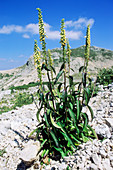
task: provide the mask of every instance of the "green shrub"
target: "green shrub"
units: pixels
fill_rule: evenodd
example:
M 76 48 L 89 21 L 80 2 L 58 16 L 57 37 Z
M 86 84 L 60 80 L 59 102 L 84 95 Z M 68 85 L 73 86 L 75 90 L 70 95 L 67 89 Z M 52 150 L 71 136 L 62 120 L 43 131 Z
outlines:
M 0 74 L 0 79 L 4 78 L 3 77 L 3 74 L 1 72 Z
M 37 139 L 41 142 L 40 152 L 42 149 L 41 158 L 42 162 L 44 157 L 48 158 L 48 162 L 50 157 L 53 158 L 59 157 L 60 158 L 72 154 L 82 142 L 86 142 L 92 138 L 98 138 L 95 132 L 88 123 L 88 117 L 87 113 L 83 112 L 83 107 L 87 107 L 90 111 L 93 120 L 93 111 L 89 104 L 90 99 L 92 95 L 91 87 L 91 83 L 88 79 L 87 70 L 89 58 L 90 48 L 90 29 L 89 24 L 87 28 L 86 38 L 85 55 L 84 53 L 85 61 L 84 65 L 79 70 L 82 74 L 82 79 L 80 83 L 73 81 L 73 76 L 70 75 L 69 70 L 71 69 L 70 64 L 70 52 L 69 45 L 67 49 L 66 48 L 67 41 L 66 39 L 64 27 L 64 19 L 62 19 L 61 24 L 61 34 L 60 32 L 61 37 L 60 41 L 62 50 L 62 64 L 57 75 L 53 65 L 49 65 L 50 61 L 49 62 L 47 56 L 46 49 L 44 25 L 42 17 L 41 11 L 38 7 L 39 30 L 40 36 L 40 40 L 42 47 L 43 58 L 42 60 L 38 45 L 35 39 L 34 52 L 34 60 L 36 65 L 38 76 L 39 81 L 38 98 L 39 104 L 39 108 L 37 112 L 37 119 L 39 122 L 36 129 L 29 135 L 31 136 L 35 131 Z M 48 80 L 49 84 L 46 84 L 46 89 L 43 82 L 42 75 L 42 70 L 45 70 Z M 53 72 L 55 76 L 53 79 L 51 76 L 51 72 Z M 63 77 L 63 81 L 60 81 L 60 77 Z M 41 113 L 44 109 L 44 114 L 42 115 Z M 67 84 L 67 79 L 69 80 L 69 84 Z M 68 65 L 68 69 L 66 69 L 66 65 Z M 57 82 L 59 81 L 60 82 L 58 85 Z
M 26 94 L 25 92 L 23 93 L 19 93 L 16 97 L 16 99 L 14 105 L 14 109 L 16 107 L 20 107 L 24 105 L 30 104 L 34 101 L 32 101 L 32 96 L 30 94 Z
M 102 85 L 107 85 L 113 82 L 113 68 L 104 68 L 100 70 L 97 76 L 97 83 L 101 84 Z
M 1 106 L 0 109 L 0 114 L 2 114 L 2 113 L 10 111 L 16 108 L 17 107 L 22 107 L 20 106 L 31 104 L 33 102 L 32 95 L 24 92 L 25 93 L 20 93 L 15 95 L 13 99 L 10 99 L 11 107 L 10 105 L 8 106 Z M 2 103 L 0 104 L 7 103 L 3 101 L 4 102 L 0 102 Z
M 27 84 L 25 84 L 21 86 L 14 86 L 10 87 L 10 90 L 21 90 L 26 89 L 26 90 L 30 87 L 34 87 L 38 85 L 40 83 L 36 82 L 30 82 L 30 83 L 26 85 Z
M 2 106 L 4 107 L 0 107 L 0 114 L 5 113 L 3 112 L 7 112 L 13 109 L 11 109 L 11 108 L 7 106 Z
M 4 153 L 6 153 L 5 149 L 0 149 L 0 156 L 2 157 Z

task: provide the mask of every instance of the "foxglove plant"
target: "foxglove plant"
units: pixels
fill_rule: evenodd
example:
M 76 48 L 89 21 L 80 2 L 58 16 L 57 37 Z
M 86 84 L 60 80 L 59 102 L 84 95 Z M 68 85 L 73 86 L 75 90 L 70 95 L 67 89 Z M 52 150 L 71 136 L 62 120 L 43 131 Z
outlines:
M 87 113 L 81 112 L 84 105 L 90 110 L 92 118 L 93 118 L 93 111 L 89 105 L 89 101 L 91 96 L 89 87 L 87 86 L 86 77 L 89 57 L 90 45 L 89 46 L 90 40 L 90 36 L 89 32 L 90 30 L 89 25 L 87 29 L 86 39 L 85 62 L 84 66 L 78 70 L 83 71 L 83 78 L 81 82 L 78 86 L 78 92 L 75 87 L 77 83 L 74 82 L 73 76 L 70 76 L 70 48 L 69 43 L 66 39 L 64 25 L 64 19 L 62 19 L 61 24 L 61 34 L 60 32 L 61 37 L 60 41 L 63 53 L 63 62 L 59 71 L 55 78 L 53 78 L 53 72 L 56 74 L 52 61 L 50 51 L 48 51 L 49 61 L 48 60 L 46 52 L 46 46 L 45 39 L 46 35 L 44 30 L 44 26 L 41 11 L 38 7 L 39 29 L 40 39 L 42 46 L 43 54 L 45 63 L 42 63 L 42 65 L 40 68 L 40 54 L 37 46 L 37 42 L 35 41 L 34 55 L 35 63 L 37 63 L 38 76 L 40 80 L 40 84 L 44 86 L 44 82 L 41 76 L 41 70 L 45 69 L 47 75 L 48 81 L 47 88 L 43 88 L 43 91 L 41 91 L 39 86 L 38 94 L 38 98 L 40 106 L 37 112 L 37 118 L 39 122 L 36 129 L 31 133 L 31 135 L 36 131 L 36 137 L 41 143 L 40 152 L 42 149 L 41 158 L 42 162 L 46 157 L 48 161 L 50 157 L 53 158 L 59 158 L 72 154 L 82 142 L 86 142 L 92 138 L 97 138 L 95 131 L 89 126 L 88 121 L 88 117 Z M 44 109 L 44 113 L 41 120 L 39 119 L 39 115 L 41 115 L 42 109 Z M 66 72 L 67 73 L 66 67 L 66 63 L 69 68 L 67 77 Z M 66 79 L 69 78 L 69 85 L 66 84 Z M 62 76 L 64 77 L 63 82 L 59 81 Z M 83 85 L 82 91 L 79 88 L 82 83 Z M 67 55 L 66 54 L 66 43 L 67 45 Z M 50 71 L 52 78 L 50 80 Z M 68 59 L 68 63 L 66 62 Z

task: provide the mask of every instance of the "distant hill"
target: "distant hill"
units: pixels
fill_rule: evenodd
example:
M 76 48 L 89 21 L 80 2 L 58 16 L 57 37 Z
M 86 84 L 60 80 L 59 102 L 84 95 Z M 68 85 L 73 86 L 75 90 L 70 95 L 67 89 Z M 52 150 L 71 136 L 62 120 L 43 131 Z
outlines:
M 90 51 L 90 60 L 94 60 L 96 61 L 100 60 L 103 61 L 105 59 L 109 59 L 113 58 L 113 51 L 102 48 L 97 47 L 95 46 L 91 46 Z M 73 49 L 71 49 L 72 53 L 71 51 L 71 57 L 74 58 L 79 57 L 84 58 L 84 56 L 85 46 L 80 46 L 80 47 Z M 53 56 L 54 59 L 57 59 L 62 53 L 61 49 L 59 48 L 54 48 L 56 49 L 52 49 L 51 52 Z
M 34 65 L 34 60 L 32 55 L 28 60 L 27 63 L 20 67 L 13 69 L 4 71 L 0 71 L 0 90 L 3 89 L 7 89 L 12 86 L 16 86 L 30 83 L 31 82 L 36 82 L 37 80 L 37 72 Z M 102 48 L 91 46 L 90 52 L 89 71 L 93 74 L 95 75 L 100 68 L 105 67 L 109 67 L 113 66 L 113 51 Z M 84 54 L 85 48 L 86 47 L 82 46 L 81 47 L 73 49 L 71 49 L 71 66 L 74 70 L 76 72 L 72 73 L 77 78 L 78 71 L 79 67 L 83 65 L 84 61 Z M 52 56 L 57 72 L 62 62 L 62 51 L 60 48 L 56 48 L 51 50 L 51 51 Z M 46 81 L 46 76 L 45 79 Z

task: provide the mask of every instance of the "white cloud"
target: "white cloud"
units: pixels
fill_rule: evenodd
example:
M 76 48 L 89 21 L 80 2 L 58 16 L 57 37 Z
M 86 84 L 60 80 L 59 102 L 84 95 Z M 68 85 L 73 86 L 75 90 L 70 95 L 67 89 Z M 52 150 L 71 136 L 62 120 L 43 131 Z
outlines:
M 9 25 L 5 26 L 5 25 L 1 28 L 0 29 L 0 33 L 3 34 L 9 34 L 13 32 L 23 32 L 23 27 L 22 26 L 14 25 Z
M 78 40 L 83 36 L 82 32 L 82 28 L 83 30 L 89 23 L 91 28 L 94 23 L 94 19 L 90 18 L 91 19 L 83 18 L 79 18 L 79 19 L 75 21 L 69 20 L 71 21 L 65 21 L 66 30 L 66 34 L 67 38 L 74 39 L 74 40 Z M 11 34 L 12 32 L 21 33 L 25 33 L 21 36 L 24 38 L 28 38 L 26 39 L 30 38 L 30 34 L 39 34 L 39 28 L 38 24 L 32 23 L 29 24 L 25 26 L 13 25 L 5 25 L 1 28 L 0 29 L 0 34 Z M 56 39 L 60 39 L 60 31 L 56 30 L 53 30 L 53 27 L 47 23 L 43 23 L 45 24 L 45 28 L 46 34 L 48 37 L 48 39 L 52 39 L 52 40 Z
M 27 25 L 26 24 L 25 31 L 27 32 L 31 32 L 33 34 L 38 34 L 39 30 L 38 32 L 38 24 L 34 24 L 32 23 Z
M 89 19 L 85 18 L 80 18 L 76 21 L 71 21 L 73 20 L 67 21 L 65 23 L 66 28 L 70 27 L 74 27 L 76 29 L 81 29 L 87 26 L 88 26 L 89 23 L 91 28 L 92 27 L 94 23 L 94 19 L 93 18 Z
M 27 34 L 23 34 L 23 36 L 21 37 L 28 39 L 31 37 Z
M 60 32 L 58 31 L 52 31 L 48 30 L 47 32 L 46 30 L 46 33 L 48 37 L 48 39 L 60 39 Z
M 81 31 L 76 31 L 78 32 L 72 31 L 66 31 L 66 37 L 70 39 L 77 40 L 79 40 L 82 36 L 83 35 Z

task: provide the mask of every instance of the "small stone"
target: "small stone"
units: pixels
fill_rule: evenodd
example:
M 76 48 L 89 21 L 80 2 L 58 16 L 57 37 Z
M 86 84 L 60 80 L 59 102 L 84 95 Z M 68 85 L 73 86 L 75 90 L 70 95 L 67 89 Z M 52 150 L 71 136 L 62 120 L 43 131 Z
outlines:
M 102 144 L 105 145 L 103 144 L 109 143 L 109 139 L 104 139 L 106 140 L 103 140 Z
M 12 121 L 11 124 L 11 129 L 16 130 L 14 131 L 18 131 L 18 130 L 20 127 L 21 122 L 17 121 Z
M 106 119 L 106 123 L 108 126 L 113 128 L 113 118 L 106 118 L 105 121 Z
M 92 153 L 91 158 L 94 164 L 98 165 L 99 163 L 99 158 L 97 154 L 95 154 L 97 153 L 93 154 Z
M 110 105 L 110 107 L 113 107 L 113 102 L 111 102 Z
M 100 152 L 101 156 L 105 158 L 107 154 L 106 153 L 103 149 L 100 149 Z
M 91 163 L 90 168 L 92 170 L 97 170 L 97 166 L 93 163 Z
M 25 147 L 21 152 L 19 157 L 25 164 L 26 165 L 28 166 L 31 165 L 34 160 L 36 160 L 38 151 L 39 151 L 40 147 L 40 143 L 37 141 L 38 142 L 30 141 L 29 141 Z
M 65 170 L 67 167 L 67 165 L 63 162 L 62 162 L 59 167 L 60 170 Z
M 4 120 L 6 121 L 1 121 L 0 124 L 0 134 L 5 135 L 6 135 L 6 134 L 11 127 L 11 124 L 9 120 Z
M 113 170 L 111 166 L 110 167 L 110 163 L 109 159 L 106 158 L 106 159 L 102 161 L 102 164 L 105 170 Z
M 110 138 L 111 136 L 111 134 L 109 129 L 107 125 L 103 124 L 102 125 L 98 125 L 95 127 L 95 131 L 100 138 Z

